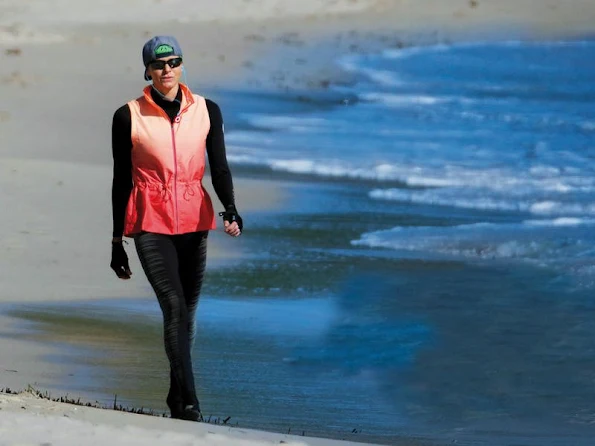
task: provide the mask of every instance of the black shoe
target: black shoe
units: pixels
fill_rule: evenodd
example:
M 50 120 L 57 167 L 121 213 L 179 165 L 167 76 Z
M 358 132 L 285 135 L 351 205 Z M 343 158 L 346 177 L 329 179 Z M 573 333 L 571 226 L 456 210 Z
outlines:
M 177 419 L 181 419 L 184 411 L 184 406 L 183 402 L 179 401 L 171 401 L 168 397 L 167 404 L 170 410 L 171 416 L 171 418 Z
M 181 419 L 184 408 L 185 407 L 183 397 L 182 399 L 181 393 L 172 369 L 170 367 L 170 385 L 166 400 L 167 406 L 170 408 L 171 418 L 177 419 Z
M 184 410 L 182 405 L 178 406 L 180 407 L 170 407 L 171 418 L 174 419 L 184 419 L 182 418 L 183 416 Z
M 203 418 L 199 408 L 197 407 L 199 406 L 188 405 L 182 411 L 180 419 L 189 421 L 202 422 Z M 172 414 L 172 419 L 173 417 L 173 412 Z

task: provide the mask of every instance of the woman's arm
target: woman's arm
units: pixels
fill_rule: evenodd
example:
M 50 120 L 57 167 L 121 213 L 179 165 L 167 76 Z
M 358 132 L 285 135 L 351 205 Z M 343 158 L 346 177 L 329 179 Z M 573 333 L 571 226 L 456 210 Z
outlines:
M 124 229 L 125 212 L 132 188 L 132 163 L 131 154 L 132 150 L 131 129 L 131 115 L 128 105 L 124 105 L 114 113 L 112 127 L 113 180 L 112 185 L 113 237 L 116 241 L 122 237 Z
M 215 191 L 226 211 L 218 213 L 224 219 L 225 232 L 232 236 L 239 236 L 243 229 L 243 221 L 236 210 L 233 183 L 231 173 L 227 162 L 224 138 L 224 127 L 222 115 L 219 106 L 214 102 L 207 99 L 206 103 L 209 114 L 210 122 L 210 130 L 207 136 L 207 152 L 212 180 Z
M 232 177 L 227 163 L 224 135 L 223 118 L 219 106 L 207 98 L 206 103 L 209 114 L 210 122 L 210 130 L 207 136 L 206 144 L 212 183 L 218 198 L 226 210 L 230 206 L 235 206 L 235 201 Z

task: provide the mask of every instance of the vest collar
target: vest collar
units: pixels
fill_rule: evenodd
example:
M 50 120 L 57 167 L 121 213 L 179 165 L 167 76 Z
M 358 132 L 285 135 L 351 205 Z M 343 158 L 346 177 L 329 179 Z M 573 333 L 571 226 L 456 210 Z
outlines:
M 184 84 L 180 83 L 179 86 L 182 92 L 182 98 L 179 115 L 181 114 L 189 108 L 195 102 L 194 97 L 190 89 Z M 151 96 L 151 92 L 152 86 L 148 84 L 143 90 L 143 95 L 146 101 L 153 106 L 161 109 L 155 102 Z

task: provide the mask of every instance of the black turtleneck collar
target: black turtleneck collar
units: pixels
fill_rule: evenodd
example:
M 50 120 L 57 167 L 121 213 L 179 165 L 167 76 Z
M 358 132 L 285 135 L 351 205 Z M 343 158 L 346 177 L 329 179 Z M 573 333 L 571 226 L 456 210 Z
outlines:
M 178 85 L 178 90 L 175 100 L 171 101 L 164 99 L 161 95 L 155 88 L 151 88 L 151 95 L 154 102 L 162 108 L 166 112 L 169 117 L 172 123 L 180 110 L 182 98 L 182 90 Z

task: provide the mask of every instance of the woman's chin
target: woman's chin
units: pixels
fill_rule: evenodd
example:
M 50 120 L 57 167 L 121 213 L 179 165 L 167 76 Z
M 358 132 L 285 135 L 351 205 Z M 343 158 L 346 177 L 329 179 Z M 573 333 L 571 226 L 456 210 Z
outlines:
M 176 86 L 177 84 L 177 82 L 173 79 L 169 80 L 164 80 L 160 81 L 160 85 L 165 89 L 170 89 Z

